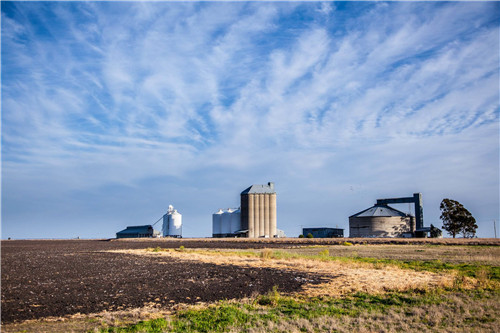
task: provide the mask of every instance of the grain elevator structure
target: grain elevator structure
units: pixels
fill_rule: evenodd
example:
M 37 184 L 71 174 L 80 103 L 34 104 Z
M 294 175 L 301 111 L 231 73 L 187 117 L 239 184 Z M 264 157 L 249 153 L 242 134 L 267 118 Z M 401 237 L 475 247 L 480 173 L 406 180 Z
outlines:
M 229 237 L 233 237 L 244 236 L 244 231 L 241 230 L 241 225 L 240 210 L 236 208 L 229 208 L 225 210 L 221 209 L 217 212 L 212 215 L 213 229 L 213 238 Z
M 232 237 L 265 238 L 278 237 L 280 233 L 277 229 L 276 208 L 276 193 L 274 189 L 274 183 L 270 182 L 266 185 L 252 185 L 240 193 L 241 203 L 240 208 L 220 210 L 212 214 L 213 232 L 213 237 L 217 238 L 224 237 Z
M 412 197 L 407 197 L 383 199 L 378 199 L 375 205 L 349 217 L 349 237 L 425 237 L 431 229 L 423 227 L 423 214 L 422 193 L 414 193 Z M 389 204 L 407 203 L 414 204 L 415 216 L 398 210 L 388 205 Z
M 163 217 L 163 222 L 162 233 L 163 237 L 169 237 L 182 238 L 182 215 L 171 205 L 169 205 L 168 211 Z
M 267 237 L 273 237 L 277 236 L 277 224 L 276 193 L 274 187 L 274 183 L 270 182 L 266 185 L 253 185 L 241 192 L 241 228 L 244 230 L 248 230 L 247 237 L 252 238 Z

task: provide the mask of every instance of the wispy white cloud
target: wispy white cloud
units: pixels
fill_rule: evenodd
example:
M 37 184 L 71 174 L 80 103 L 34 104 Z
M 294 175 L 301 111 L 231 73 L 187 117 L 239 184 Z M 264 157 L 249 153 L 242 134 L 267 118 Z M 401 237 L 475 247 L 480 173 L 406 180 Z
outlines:
M 196 193 L 206 186 L 222 193 L 229 184 L 275 180 L 286 192 L 303 183 L 304 194 L 282 194 L 282 207 L 293 207 L 297 200 L 330 196 L 341 202 L 346 192 L 351 203 L 331 206 L 355 209 L 357 199 L 378 195 L 380 186 L 397 191 L 424 191 L 435 200 L 447 188 L 459 197 L 472 188 L 492 202 L 481 216 L 498 217 L 498 180 L 499 50 L 498 4 L 490 3 L 348 3 L 191 3 L 76 3 L 9 3 L 2 6 L 2 115 L 3 197 L 19 199 L 7 208 L 7 221 L 18 221 L 23 196 L 30 196 L 30 184 L 36 184 L 37 192 L 55 191 L 54 198 L 82 191 L 91 206 L 94 191 L 115 183 L 146 194 L 150 179 L 164 179 L 164 186 L 185 183 Z M 187 211 L 190 198 L 209 211 L 208 202 L 196 195 L 182 192 Z M 290 223 L 282 227 L 295 230 L 297 216 L 281 211 Z M 338 218 L 344 225 L 350 213 L 339 208 Z M 453 182 L 443 180 L 446 175 L 461 179 Z

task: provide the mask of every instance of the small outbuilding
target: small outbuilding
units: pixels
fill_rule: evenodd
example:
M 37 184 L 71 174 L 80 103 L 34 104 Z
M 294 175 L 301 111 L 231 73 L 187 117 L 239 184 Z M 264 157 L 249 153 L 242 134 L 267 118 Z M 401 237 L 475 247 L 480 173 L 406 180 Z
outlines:
M 116 238 L 144 238 L 153 237 L 155 234 L 153 227 L 150 225 L 144 225 L 140 226 L 129 226 L 125 229 L 116 233 Z
M 310 234 L 315 238 L 339 238 L 344 237 L 344 229 L 338 228 L 317 227 L 319 228 L 303 228 L 303 230 L 302 234 L 306 237 L 309 233 Z

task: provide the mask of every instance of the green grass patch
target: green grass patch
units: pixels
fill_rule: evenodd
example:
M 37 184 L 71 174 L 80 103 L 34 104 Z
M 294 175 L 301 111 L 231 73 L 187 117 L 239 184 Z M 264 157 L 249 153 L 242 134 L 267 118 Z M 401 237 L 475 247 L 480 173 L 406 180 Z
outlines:
M 470 291 L 447 291 L 440 289 L 425 291 L 391 292 L 378 295 L 360 292 L 343 298 L 325 297 L 316 297 L 312 298 L 302 297 L 297 298 L 280 295 L 276 289 L 267 294 L 257 297 L 253 301 L 243 302 L 222 301 L 206 308 L 181 311 L 167 319 L 158 319 L 141 322 L 130 326 L 102 328 L 100 332 L 210 332 L 245 331 L 257 325 L 272 322 L 277 324 L 286 321 L 307 320 L 313 322 L 316 318 L 333 317 L 341 319 L 347 317 L 356 318 L 362 315 L 368 317 L 371 313 L 375 317 L 394 311 L 402 313 L 412 313 L 412 309 L 446 305 L 448 304 L 448 308 L 453 308 L 453 296 L 468 299 L 495 297 L 499 297 L 498 291 L 482 291 L 478 290 Z M 489 314 L 484 314 L 480 317 L 474 318 L 464 317 L 463 322 L 493 323 L 496 319 Z
M 121 333 L 144 332 L 150 332 L 154 333 L 158 332 L 164 332 L 168 331 L 170 322 L 166 319 L 162 318 L 155 319 L 146 321 L 142 321 L 136 324 L 131 325 L 122 327 L 114 327 L 102 328 L 99 332 L 107 332 L 111 333 L 112 332 Z
M 170 329 L 171 332 L 212 332 L 210 331 L 222 332 L 232 325 L 236 325 L 240 326 L 249 321 L 251 315 L 238 304 L 223 303 L 217 306 L 211 306 L 205 309 L 199 310 L 190 310 L 182 312 L 177 316 L 176 320 L 172 321 Z

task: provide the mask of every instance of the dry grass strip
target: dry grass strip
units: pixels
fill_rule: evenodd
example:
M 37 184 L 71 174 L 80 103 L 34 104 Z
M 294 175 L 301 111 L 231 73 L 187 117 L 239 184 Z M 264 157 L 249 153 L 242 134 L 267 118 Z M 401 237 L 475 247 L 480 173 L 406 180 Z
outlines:
M 39 319 L 32 319 L 19 322 L 10 323 L 2 325 L 1 330 L 3 332 L 67 332 L 85 332 L 94 331 L 96 327 L 101 327 L 120 326 L 135 323 L 142 320 L 152 320 L 158 318 L 163 318 L 171 314 L 173 310 L 164 310 L 153 307 L 147 307 L 113 311 L 103 311 L 98 313 L 84 314 L 76 314 L 58 317 L 50 317 Z
M 452 286 L 455 279 L 454 275 L 447 273 L 437 273 L 408 270 L 389 265 L 335 261 L 327 261 L 299 258 L 276 259 L 270 258 L 265 259 L 211 251 L 162 251 L 154 252 L 143 249 L 132 250 L 114 250 L 110 252 L 152 256 L 161 256 L 185 260 L 202 262 L 220 265 L 232 265 L 248 267 L 260 267 L 320 274 L 330 281 L 317 285 L 305 284 L 301 293 L 310 296 L 340 296 L 359 291 L 374 293 L 381 293 L 388 290 L 394 290 L 401 291 L 413 289 L 426 289 L 430 288 Z

